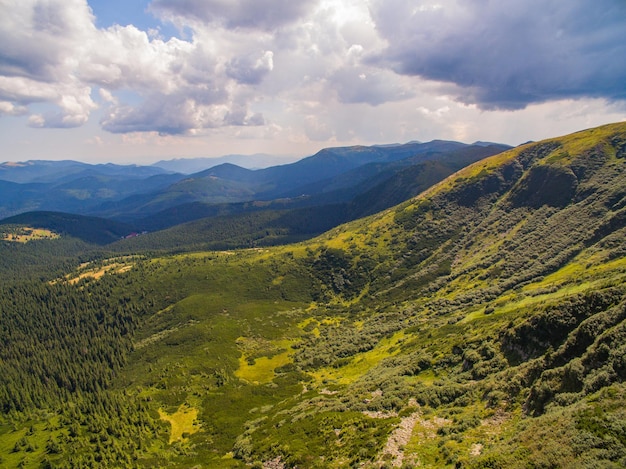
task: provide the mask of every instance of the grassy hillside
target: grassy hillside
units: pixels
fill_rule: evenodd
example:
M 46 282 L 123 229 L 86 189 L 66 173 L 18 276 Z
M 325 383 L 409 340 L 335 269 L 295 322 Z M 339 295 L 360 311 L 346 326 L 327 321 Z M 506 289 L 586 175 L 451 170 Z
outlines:
M 297 245 L 236 251 L 206 252 L 154 258 L 134 256 L 93 262 L 51 284 L 9 286 L 0 296 L 2 317 L 0 360 L 0 463 L 8 467 L 305 467 L 623 467 L 626 463 L 626 286 L 626 124 L 620 123 L 519 147 L 469 166 L 414 199 L 369 217 L 337 227 L 315 239 Z

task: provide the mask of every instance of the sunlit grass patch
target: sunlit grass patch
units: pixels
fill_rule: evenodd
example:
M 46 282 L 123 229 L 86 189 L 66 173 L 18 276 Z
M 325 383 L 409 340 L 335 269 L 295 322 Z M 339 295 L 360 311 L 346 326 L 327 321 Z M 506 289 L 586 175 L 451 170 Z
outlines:
M 419 383 L 427 385 L 431 385 L 439 378 L 435 372 L 431 369 L 427 369 L 414 376 L 409 376 L 405 378 L 407 382 L 412 383 Z
M 199 426 L 196 421 L 198 416 L 198 411 L 196 408 L 192 408 L 185 406 L 181 406 L 175 413 L 169 414 L 165 411 L 161 409 L 158 410 L 160 418 L 171 425 L 169 444 L 181 440 L 199 431 Z
M 21 243 L 25 243 L 36 240 L 59 239 L 60 235 L 50 230 L 46 229 L 27 227 L 18 227 L 20 228 L 11 229 L 0 233 L 0 239 L 11 242 Z
M 589 259 L 582 258 L 567 265 L 555 272 L 547 276 L 539 282 L 528 285 L 524 287 L 524 291 L 531 291 L 537 289 L 553 286 L 562 286 L 569 283 L 577 283 L 582 284 L 588 282 L 596 277 L 600 278 L 609 276 L 619 275 L 623 276 L 626 272 L 626 258 L 620 258 L 610 261 L 600 262 L 596 264 L 592 264 Z
M 67 279 L 70 284 L 74 284 L 85 278 L 100 279 L 106 274 L 118 274 L 127 272 L 134 266 L 126 264 L 119 264 L 111 264 L 83 272 L 81 272 L 78 276 Z
M 265 351 L 269 356 L 257 356 L 261 353 L 265 353 L 261 350 L 256 350 L 249 345 L 250 340 L 240 338 L 237 343 L 248 343 L 248 350 L 243 352 L 239 359 L 239 368 L 234 372 L 235 376 L 241 379 L 254 384 L 263 384 L 271 382 L 275 376 L 275 369 L 291 363 L 291 356 L 292 351 L 291 346 L 293 340 L 286 339 L 272 344 L 270 348 Z
M 312 334 L 316 337 L 320 337 L 320 328 L 319 330 L 320 323 L 314 318 L 307 318 L 307 319 L 297 324 L 297 327 L 303 331 L 303 332 Z
M 322 383 L 331 381 L 337 384 L 344 385 L 350 384 L 359 378 L 385 358 L 396 355 L 401 351 L 398 345 L 407 336 L 403 330 L 395 334 L 390 338 L 385 338 L 380 341 L 374 349 L 355 355 L 349 363 L 339 368 L 329 367 L 324 367 L 310 373 L 318 383 Z
M 54 458 L 59 447 L 59 440 L 63 437 L 63 433 L 59 426 L 60 416 L 50 416 L 45 422 L 27 421 L 9 423 L 5 421 L 0 421 L 0 467 L 4 468 L 15 467 L 41 467 L 41 462 L 44 457 Z
M 75 272 L 70 273 L 65 276 L 64 280 L 71 284 L 77 283 L 81 280 L 88 278 L 97 280 L 108 274 L 121 274 L 129 271 L 135 266 L 136 256 L 124 256 L 109 259 L 99 262 L 85 263 L 81 264 Z

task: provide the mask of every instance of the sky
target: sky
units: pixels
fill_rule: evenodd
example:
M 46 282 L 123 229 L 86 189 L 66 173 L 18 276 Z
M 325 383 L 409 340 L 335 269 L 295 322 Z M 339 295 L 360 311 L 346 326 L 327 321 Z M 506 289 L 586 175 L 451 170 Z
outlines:
M 446 139 L 471 143 L 478 140 L 516 145 L 626 119 L 626 1 L 620 0 L 48 0 L 0 0 L 0 161 L 21 161 L 36 159 L 148 164 L 163 159 L 262 153 L 299 157 L 311 155 L 323 147 Z

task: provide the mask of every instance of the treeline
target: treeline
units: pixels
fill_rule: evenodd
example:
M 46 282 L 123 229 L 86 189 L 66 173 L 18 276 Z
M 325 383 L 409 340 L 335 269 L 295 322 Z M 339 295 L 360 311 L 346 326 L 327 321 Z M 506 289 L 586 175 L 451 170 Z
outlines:
M 98 280 L 84 280 L 72 285 L 62 281 L 53 282 L 25 281 L 0 286 L 0 411 L 4 418 L 15 423 L 17 428 L 32 419 L 41 422 L 44 415 L 46 423 L 33 426 L 14 446 L 12 454 L 32 459 L 42 452 L 45 456 L 40 462 L 46 467 L 81 467 L 126 466 L 143 451 L 148 441 L 156 438 L 160 430 L 157 415 L 151 416 L 141 398 L 111 390 L 112 381 L 125 364 L 132 347 L 132 335 L 143 318 L 164 306 L 166 300 L 158 291 L 144 288 L 142 280 L 143 269 L 138 265 L 132 274 L 106 275 Z M 46 438 L 45 449 L 41 444 L 41 438 Z
M 75 238 L 61 238 L 50 240 L 36 240 L 25 243 L 17 243 L 5 241 L 0 241 L 0 275 L 2 279 L 2 284 L 5 285 L 26 280 L 50 280 L 61 275 L 76 266 L 80 262 L 79 255 L 89 255 L 94 247 Z
M 328 230 L 346 220 L 346 211 L 343 205 L 304 208 L 291 210 L 276 210 L 256 212 L 203 219 L 154 233 L 150 233 L 126 240 L 120 241 L 106 247 L 117 252 L 135 252 L 158 251 L 175 252 L 205 250 L 221 250 L 285 244 L 309 238 Z

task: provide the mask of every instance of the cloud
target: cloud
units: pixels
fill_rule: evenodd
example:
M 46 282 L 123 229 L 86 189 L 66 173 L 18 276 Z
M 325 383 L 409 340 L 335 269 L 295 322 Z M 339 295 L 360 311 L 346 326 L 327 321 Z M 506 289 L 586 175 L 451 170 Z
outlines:
M 484 109 L 521 109 L 529 104 L 568 98 L 598 97 L 610 100 L 626 99 L 626 28 L 626 3 L 620 0 L 600 0 L 593 2 L 582 0 L 528 0 L 516 2 L 501 2 L 490 0 L 442 0 L 418 3 L 408 0 L 372 0 L 370 6 L 372 16 L 381 35 L 389 45 L 371 60 L 382 67 L 391 67 L 398 73 L 451 84 L 447 91 L 466 103 L 475 103 Z
M 110 107 L 101 121 L 102 127 L 106 130 L 113 133 L 148 132 L 155 131 L 161 134 L 183 134 L 193 129 L 211 128 L 219 126 L 223 121 L 223 116 L 226 112 L 225 106 L 204 105 L 182 93 L 171 95 L 158 95 L 148 96 L 139 104 L 133 106 L 127 105 L 115 105 Z
M 161 95 L 149 96 L 139 104 L 133 106 L 116 104 L 110 107 L 101 121 L 102 128 L 112 133 L 150 132 L 155 131 L 162 135 L 173 135 L 184 134 L 203 129 L 209 129 L 225 126 L 255 126 L 264 124 L 265 120 L 262 114 L 249 112 L 245 104 L 236 104 L 226 101 L 222 103 L 206 101 L 201 97 L 193 98 L 193 94 L 182 92 L 172 95 Z
M 27 0 L 23 1 L 11 0 L 4 0 L 0 3 L 3 13 L 0 17 L 0 40 L 2 44 L 0 51 L 0 76 L 21 77 L 36 80 L 60 80 L 72 70 L 73 57 L 67 53 L 75 49 L 74 44 L 79 44 L 94 30 L 92 22 L 93 18 L 85 0 L 68 0 L 64 2 L 60 0 L 41 1 Z
M 164 134 L 178 134 L 225 125 L 258 125 L 264 120 L 261 114 L 245 112 L 242 118 L 240 109 L 228 110 L 230 104 L 242 100 L 236 85 L 256 85 L 271 71 L 273 66 L 271 51 L 237 53 L 231 45 L 239 41 L 213 34 L 210 38 L 183 40 L 174 37 L 166 42 L 130 25 L 97 29 L 94 25 L 95 18 L 84 0 L 25 0 L 9 2 L 8 15 L 0 17 L 0 41 L 9 46 L 0 50 L 0 113 L 7 115 L 31 114 L 28 119 L 28 126 L 62 128 L 77 127 L 87 122 L 91 113 L 101 105 L 106 106 L 101 122 L 104 129 L 116 133 L 144 131 L 154 131 Z M 32 112 L 31 105 L 41 103 L 46 112 Z
M 389 71 L 383 70 L 370 69 L 363 67 L 347 67 L 337 70 L 331 77 L 333 90 L 335 89 L 341 102 L 346 103 L 366 103 L 374 106 L 393 101 L 401 101 L 410 98 L 413 94 L 409 89 L 401 84 L 397 76 Z
M 235 79 L 238 83 L 255 85 L 260 83 L 265 76 L 273 70 L 273 51 L 265 51 L 261 53 L 251 53 L 239 57 L 235 57 L 229 61 L 226 67 L 226 72 L 229 77 Z
M 327 119 L 321 119 L 320 116 L 308 115 L 310 116 L 306 116 L 304 123 L 304 130 L 308 139 L 315 141 L 326 141 L 332 138 L 335 134 L 332 128 L 328 124 Z
M 443 128 L 445 120 L 458 113 L 475 116 L 480 112 L 463 103 L 482 109 L 521 109 L 531 104 L 589 97 L 626 101 L 626 28 L 626 3 L 616 0 L 598 0 L 591 5 L 581 0 L 522 0 L 503 3 L 492 0 L 205 0 L 153 0 L 149 10 L 164 24 L 169 21 L 180 30 L 179 36 L 165 40 L 132 24 L 99 28 L 86 0 L 0 0 L 0 117 L 19 116 L 31 127 L 77 127 L 94 118 L 108 132 L 119 134 L 143 132 L 165 135 L 234 135 L 277 135 L 295 141 L 385 140 L 391 135 L 404 135 L 413 140 L 416 129 Z
M 7 103 L 0 110 L 5 115 L 31 112 L 28 122 L 31 127 L 70 127 L 83 125 L 96 109 L 101 109 L 100 123 L 103 129 L 113 133 L 148 132 L 177 135 L 228 126 L 260 126 L 270 123 L 261 107 L 266 104 L 274 115 L 293 109 L 292 100 L 379 104 L 411 95 L 392 72 L 361 64 L 364 51 L 379 43 L 365 3 L 351 0 L 311 0 L 296 2 L 290 0 L 186 1 L 154 0 L 150 8 L 164 21 L 174 21 L 191 36 L 187 39 L 173 37 L 166 41 L 132 25 L 96 29 L 95 19 L 85 0 L 15 0 L 10 5 L 8 19 L 0 20 L 0 38 L 12 47 L 0 53 L 0 100 Z M 32 105 L 41 103 L 46 110 L 42 111 Z
M 161 16 L 176 17 L 208 23 L 218 23 L 229 29 L 240 28 L 265 30 L 270 31 L 293 22 L 305 15 L 316 4 L 318 0 L 203 0 L 154 0 L 150 6 L 151 10 Z
M 0 101 L 0 114 L 11 115 L 15 116 L 24 115 L 28 113 L 27 107 L 23 106 L 17 106 L 11 102 L 5 101 Z
M 227 114 L 225 115 L 223 120 L 226 125 L 237 126 L 261 126 L 266 124 L 266 121 L 262 113 L 251 113 L 245 108 L 231 108 Z
M 4 1 L 0 21 L 0 43 L 4 44 L 0 50 L 0 99 L 9 103 L 13 110 L 12 114 L 27 114 L 29 105 L 36 103 L 53 103 L 58 111 L 30 116 L 29 125 L 40 127 L 75 127 L 86 123 L 90 113 L 97 106 L 90 96 L 90 87 L 81 81 L 74 72 L 80 58 L 76 51 L 77 45 L 84 44 L 95 30 L 91 13 L 83 0 L 51 1 Z
M 58 111 L 44 114 L 38 114 L 29 120 L 29 125 L 36 127 L 67 128 L 77 127 L 87 122 L 91 111 L 97 107 L 90 94 L 91 89 L 71 77 L 63 81 L 47 83 L 24 77 L 6 77 L 0 76 L 0 99 L 9 104 L 14 110 L 13 115 L 23 115 L 28 113 L 28 105 L 35 103 L 53 103 Z

